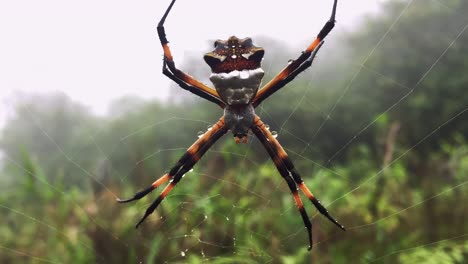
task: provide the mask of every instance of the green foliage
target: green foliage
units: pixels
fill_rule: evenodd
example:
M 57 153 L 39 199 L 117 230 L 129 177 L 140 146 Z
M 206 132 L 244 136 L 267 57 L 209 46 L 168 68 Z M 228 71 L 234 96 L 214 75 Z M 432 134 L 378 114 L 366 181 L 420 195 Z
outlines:
M 434 246 L 423 247 L 419 247 L 412 249 L 408 250 L 408 252 L 402 252 L 399 257 L 400 263 L 418 263 L 437 264 L 442 263 L 451 264 L 464 263 L 468 254 L 468 242 L 456 243 L 442 241 L 446 243 L 438 243 Z

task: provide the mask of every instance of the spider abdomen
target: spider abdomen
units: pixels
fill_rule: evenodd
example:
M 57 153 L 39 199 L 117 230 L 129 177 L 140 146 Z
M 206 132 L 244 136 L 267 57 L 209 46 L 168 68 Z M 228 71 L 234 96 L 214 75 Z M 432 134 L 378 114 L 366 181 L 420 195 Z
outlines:
M 228 105 L 224 110 L 224 118 L 226 126 L 230 129 L 235 137 L 241 139 L 247 136 L 249 130 L 253 124 L 255 116 L 254 108 L 251 103 L 246 105 L 231 105 L 233 106 Z
M 256 94 L 261 83 L 261 81 L 264 75 L 264 71 L 260 68 L 249 70 L 242 70 L 240 71 L 236 70 L 226 73 L 211 73 L 210 79 L 215 87 L 219 95 L 224 102 L 228 105 L 244 105 L 249 104 Z

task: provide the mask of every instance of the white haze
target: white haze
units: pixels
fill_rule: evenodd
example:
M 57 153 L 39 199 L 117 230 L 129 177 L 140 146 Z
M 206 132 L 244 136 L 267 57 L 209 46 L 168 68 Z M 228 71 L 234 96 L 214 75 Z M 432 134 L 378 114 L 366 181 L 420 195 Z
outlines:
M 107 0 L 87 0 L 75 1 L 53 0 L 2 0 L 0 6 L 0 126 L 11 112 L 15 97 L 22 93 L 42 93 L 60 91 L 89 107 L 96 113 L 104 114 L 111 100 L 127 95 L 134 95 L 144 98 L 166 100 L 169 94 L 169 80 L 161 74 L 162 52 L 156 32 L 156 25 L 170 1 L 168 0 L 137 1 Z M 200 54 L 200 64 L 205 67 L 201 55 L 211 48 L 212 41 L 219 38 L 223 39 L 233 35 L 240 37 L 261 35 L 280 39 L 300 51 L 318 32 L 329 16 L 332 4 L 332 0 L 293 0 L 289 1 L 245 0 L 230 1 L 218 0 L 178 0 L 166 22 L 166 31 L 176 61 L 180 65 L 186 54 Z M 340 0 L 337 15 L 337 27 L 349 29 L 358 24 L 362 17 L 377 10 L 380 0 Z

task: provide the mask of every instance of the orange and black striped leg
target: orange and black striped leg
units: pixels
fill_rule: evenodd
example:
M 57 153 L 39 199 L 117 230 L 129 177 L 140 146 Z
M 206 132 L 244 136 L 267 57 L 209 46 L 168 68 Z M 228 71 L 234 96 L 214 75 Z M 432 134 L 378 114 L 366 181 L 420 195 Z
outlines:
M 163 69 L 162 71 L 164 75 L 165 75 L 175 82 L 182 88 L 195 94 L 205 99 L 218 105 L 223 108 L 225 107 L 225 103 L 221 100 L 220 99 L 197 88 L 184 82 L 184 81 L 178 78 L 168 69 L 166 59 L 164 59 L 163 62 Z
M 290 174 L 282 160 L 275 151 L 274 147 L 269 143 L 267 138 L 260 128 L 254 125 L 252 128 L 253 133 L 255 134 L 265 148 L 269 154 L 278 170 L 287 183 L 289 188 L 293 195 L 295 201 L 297 205 L 303 221 L 308 233 L 309 245 L 308 249 L 310 250 L 312 247 L 312 225 L 303 205 L 303 203 L 298 193 L 297 187 L 290 175 Z
M 269 89 L 265 90 L 265 91 L 262 96 L 265 99 L 276 92 L 278 90 L 286 85 L 286 84 L 290 82 L 302 72 L 312 65 L 312 63 L 317 53 L 323 44 L 323 40 L 312 53 L 310 57 L 305 60 L 300 66 L 284 78 L 278 81 L 275 85 L 275 86 Z M 258 99 L 261 101 L 257 101 L 258 105 L 264 99 Z
M 215 103 L 224 108 L 224 104 L 215 90 L 198 81 L 189 75 L 176 68 L 166 37 L 164 26 L 164 23 L 171 9 L 175 2 L 175 0 L 172 1 L 158 24 L 157 28 L 158 34 L 164 53 L 164 62 L 163 73 L 171 79 L 177 83 L 183 88 L 190 91 L 195 94 L 200 96 L 205 99 L 214 102 L 213 98 L 217 99 Z M 187 85 L 191 88 L 187 89 Z M 182 85 L 182 83 L 186 84 L 186 85 Z M 198 90 L 198 92 L 194 91 Z
M 131 198 L 122 200 L 121 198 L 116 200 L 121 203 L 125 203 L 141 199 L 149 193 L 151 192 L 162 184 L 173 178 L 176 174 L 181 168 L 183 166 L 189 161 L 192 156 L 197 154 L 198 150 L 202 148 L 209 141 L 208 137 L 212 136 L 212 130 L 210 130 L 201 137 L 194 143 L 187 150 L 177 163 L 173 166 L 169 172 L 158 179 L 152 184 L 147 188 L 138 192 Z M 221 120 L 224 126 L 224 119 L 222 119 L 214 126 L 221 126 Z
M 175 174 L 179 171 L 182 166 L 187 163 L 191 156 L 195 154 L 194 150 L 199 148 L 207 142 L 201 140 L 203 139 L 201 138 L 195 142 L 171 169 L 168 173 L 164 175 L 155 181 L 147 188 L 136 193 L 133 198 L 125 199 L 116 199 L 120 203 L 125 203 L 134 201 L 142 198 L 164 183 L 173 178 Z
M 118 202 L 123 203 L 134 201 L 140 199 L 170 179 L 170 182 L 163 190 L 159 196 L 150 206 L 146 211 L 142 219 L 138 222 L 137 227 L 155 210 L 160 203 L 180 180 L 184 174 L 188 172 L 204 154 L 221 136 L 225 134 L 228 130 L 224 123 L 224 118 L 221 118 L 216 124 L 193 144 L 186 152 L 168 174 L 166 174 L 157 180 L 147 188 L 135 194 L 132 198 L 124 200 L 117 199 Z
M 295 168 L 292 162 L 278 141 L 265 126 L 258 116 L 256 116 L 254 125 L 258 127 L 267 138 L 269 143 L 271 144 L 275 152 L 290 173 L 295 182 L 301 190 L 308 198 L 314 205 L 320 213 L 326 217 L 333 223 L 341 229 L 344 230 L 346 228 L 330 215 L 328 211 L 321 203 L 311 192 L 305 184 L 302 179 L 300 175 Z
M 257 94 L 252 103 L 255 108 L 264 100 L 284 86 L 290 82 L 295 77 L 300 73 L 306 69 L 311 66 L 313 58 L 315 57 L 315 54 L 318 49 L 322 45 L 325 38 L 335 26 L 335 19 L 337 4 L 337 0 L 334 0 L 331 17 L 325 24 L 315 39 L 297 59 L 292 61 L 282 70 L 269 82 L 260 89 Z M 304 63 L 308 60 L 310 60 L 310 63 Z M 289 77 L 292 73 L 293 77 Z

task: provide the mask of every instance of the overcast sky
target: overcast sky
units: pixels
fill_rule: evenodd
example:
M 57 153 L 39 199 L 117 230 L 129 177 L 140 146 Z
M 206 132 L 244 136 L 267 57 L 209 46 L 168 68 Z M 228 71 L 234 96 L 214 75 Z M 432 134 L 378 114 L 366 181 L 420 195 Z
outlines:
M 162 51 L 156 32 L 156 25 L 170 1 L 166 0 L 136 1 L 108 0 L 83 0 L 77 1 L 55 0 L 0 0 L 0 125 L 11 110 L 13 95 L 21 92 L 39 92 L 62 91 L 75 100 L 87 105 L 96 113 L 105 113 L 108 103 L 114 99 L 131 94 L 146 98 L 168 98 L 169 82 L 161 73 Z M 280 39 L 300 51 L 318 32 L 330 15 L 332 0 L 290 0 L 286 1 L 262 0 L 178 0 L 166 22 L 166 31 L 176 62 L 180 65 L 186 54 L 200 54 L 200 65 L 206 68 L 201 55 L 212 48 L 211 42 L 219 38 L 224 39 L 232 35 L 240 37 L 261 35 Z M 337 15 L 338 27 L 350 28 L 360 21 L 365 14 L 375 12 L 382 0 L 340 0 Z

